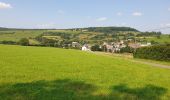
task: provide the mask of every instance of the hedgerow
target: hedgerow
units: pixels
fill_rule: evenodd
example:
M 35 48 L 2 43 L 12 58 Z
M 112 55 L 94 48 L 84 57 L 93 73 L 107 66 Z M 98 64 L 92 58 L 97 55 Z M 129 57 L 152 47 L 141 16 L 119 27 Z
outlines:
M 156 60 L 169 61 L 170 61 L 170 45 L 156 45 L 158 46 L 154 46 L 146 47 L 138 48 L 134 53 L 134 58 L 150 59 Z

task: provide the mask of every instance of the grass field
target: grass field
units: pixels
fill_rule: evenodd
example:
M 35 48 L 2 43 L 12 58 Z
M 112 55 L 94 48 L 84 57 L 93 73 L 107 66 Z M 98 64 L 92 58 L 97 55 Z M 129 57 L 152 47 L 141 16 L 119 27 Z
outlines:
M 121 54 L 117 53 L 111 53 L 99 52 L 95 52 L 96 54 L 104 56 L 112 57 L 116 58 L 117 57 L 120 59 L 134 61 L 148 62 L 151 63 L 165 65 L 170 66 L 170 62 L 166 61 L 160 61 L 145 59 L 141 59 L 135 58 L 134 59 L 133 54 L 129 53 L 121 53 L 123 54 L 119 53 Z
M 170 43 L 170 39 L 168 35 L 161 35 L 159 40 L 157 37 L 150 37 L 145 39 L 149 41 L 154 41 L 160 43 L 166 43 L 164 42 Z
M 123 100 L 170 100 L 170 70 L 137 63 L 131 61 L 127 59 L 122 60 L 117 57 L 109 57 L 81 51 L 52 48 L 36 47 L 30 47 L 12 46 L 0 45 L 0 100 L 71 100 Z
M 45 31 L 43 30 L 13 30 L 15 31 L 12 30 L 10 31 L 0 31 L 0 41 L 11 41 L 18 42 L 20 39 L 25 38 L 34 38 L 39 35 L 43 33 Z

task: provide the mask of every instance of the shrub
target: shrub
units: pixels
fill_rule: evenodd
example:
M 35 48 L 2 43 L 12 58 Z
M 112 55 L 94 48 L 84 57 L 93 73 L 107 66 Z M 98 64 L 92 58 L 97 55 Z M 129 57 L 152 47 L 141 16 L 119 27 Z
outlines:
M 151 42 L 152 45 L 160 44 L 159 43 L 154 41 L 153 39 Z
M 120 53 L 133 53 L 134 51 L 134 49 L 128 46 L 120 49 Z
M 93 51 L 102 51 L 102 47 L 101 49 L 100 46 L 96 44 L 97 45 L 92 46 L 91 49 Z
M 29 39 L 25 38 L 22 38 L 19 42 L 20 45 L 24 46 L 28 46 L 29 44 Z
M 134 53 L 134 57 L 137 58 L 148 59 L 159 60 L 166 61 L 170 61 L 170 45 L 166 44 L 168 45 L 161 45 L 146 47 L 138 48 Z
M 6 44 L 13 45 L 18 44 L 16 42 L 12 41 L 7 41 L 5 40 L 0 42 L 2 44 Z

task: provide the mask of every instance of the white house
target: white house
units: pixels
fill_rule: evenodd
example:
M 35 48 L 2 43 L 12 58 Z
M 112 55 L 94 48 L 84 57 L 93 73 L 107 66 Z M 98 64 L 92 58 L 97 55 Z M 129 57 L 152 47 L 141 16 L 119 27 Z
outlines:
M 141 44 L 141 47 L 150 46 L 151 46 L 151 43 L 147 43 L 145 44 Z
M 72 42 L 72 47 L 75 47 L 73 48 L 77 47 L 81 47 L 81 45 L 77 42 Z
M 113 48 L 114 46 L 113 51 L 114 52 L 118 52 L 122 49 L 120 48 L 125 48 L 126 46 L 124 43 L 124 41 L 120 41 L 122 42 L 113 43 Z
M 89 47 L 86 43 L 84 46 L 83 44 L 82 51 L 92 51 L 90 49 L 90 45 Z
M 113 42 L 110 44 L 109 44 L 105 42 L 104 41 L 103 46 L 105 46 L 106 50 L 105 51 L 107 50 L 107 52 L 119 52 L 121 48 L 126 47 L 126 44 L 125 46 L 124 41 L 120 41 L 122 42 L 115 42 L 117 43 Z

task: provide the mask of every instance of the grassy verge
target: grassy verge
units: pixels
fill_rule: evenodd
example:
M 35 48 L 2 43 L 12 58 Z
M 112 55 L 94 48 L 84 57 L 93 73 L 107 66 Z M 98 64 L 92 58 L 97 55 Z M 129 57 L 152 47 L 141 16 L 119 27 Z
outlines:
M 160 61 L 145 59 L 138 59 L 136 58 L 134 59 L 132 54 L 126 53 L 123 54 L 111 53 L 97 52 L 94 53 L 105 56 L 116 57 L 116 58 L 130 60 L 135 61 L 148 62 L 158 64 L 166 65 L 170 66 L 170 62 L 164 61 Z

